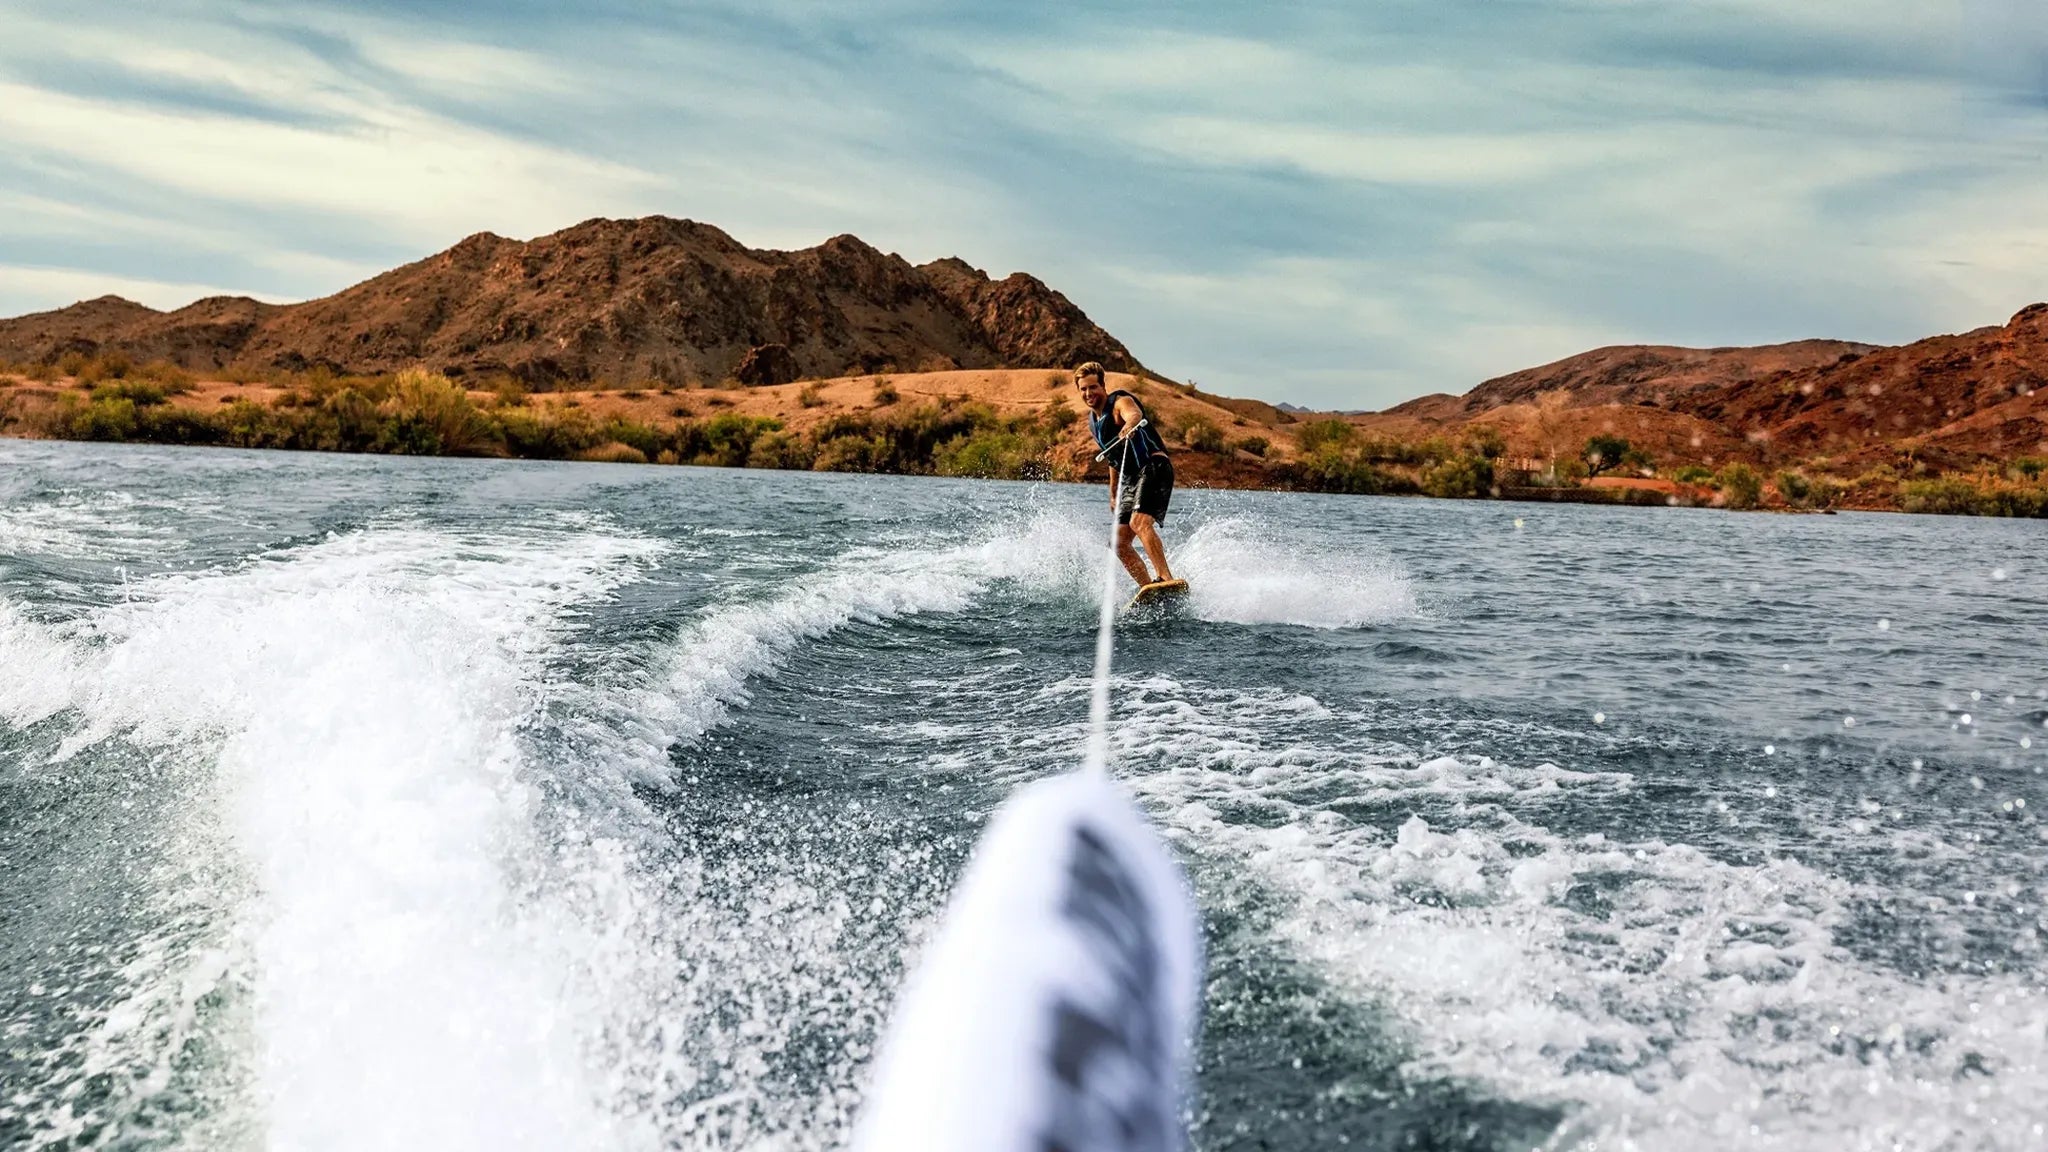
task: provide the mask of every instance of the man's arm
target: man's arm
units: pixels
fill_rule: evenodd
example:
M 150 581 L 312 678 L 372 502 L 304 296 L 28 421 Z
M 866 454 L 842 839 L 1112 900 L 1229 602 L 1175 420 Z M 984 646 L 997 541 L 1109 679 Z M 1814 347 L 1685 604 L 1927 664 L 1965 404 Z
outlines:
M 1143 417 L 1141 407 L 1135 399 L 1127 395 L 1118 398 L 1114 408 L 1121 436 L 1129 436 Z

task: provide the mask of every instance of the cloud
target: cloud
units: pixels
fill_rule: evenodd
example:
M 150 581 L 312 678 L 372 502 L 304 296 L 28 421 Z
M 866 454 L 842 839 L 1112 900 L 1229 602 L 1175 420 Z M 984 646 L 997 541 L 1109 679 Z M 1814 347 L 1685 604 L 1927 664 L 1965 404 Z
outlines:
M 61 300 L 67 303 L 113 294 L 165 311 L 211 296 L 245 294 L 217 284 L 174 282 L 127 277 L 103 272 L 0 264 L 0 315 L 16 315 L 48 308 L 48 301 Z M 271 296 L 271 302 L 285 302 Z
M 12 0 L 0 48 L 0 261 L 22 267 L 8 301 L 91 282 L 244 286 L 273 296 L 318 295 L 482 229 L 532 236 L 593 216 L 657 211 L 709 220 L 755 246 L 801 247 L 846 230 L 917 261 L 956 253 L 999 274 L 1025 268 L 1059 287 L 1158 369 L 1223 390 L 1346 407 L 1379 406 L 1615 341 L 1722 344 L 1825 335 L 1889 341 L 1996 319 L 2048 290 L 2039 258 L 2048 26 L 2021 0 L 1974 0 L 1969 21 L 1908 0 L 1789 6 L 1769 0 L 1611 0 L 1568 8 L 1522 0 L 1410 0 L 1272 9 L 1204 1 L 1162 10 L 1108 3 L 1011 13 L 945 3 L 638 6 L 599 0 L 492 7 L 352 4 L 290 9 L 200 0 L 118 16 Z

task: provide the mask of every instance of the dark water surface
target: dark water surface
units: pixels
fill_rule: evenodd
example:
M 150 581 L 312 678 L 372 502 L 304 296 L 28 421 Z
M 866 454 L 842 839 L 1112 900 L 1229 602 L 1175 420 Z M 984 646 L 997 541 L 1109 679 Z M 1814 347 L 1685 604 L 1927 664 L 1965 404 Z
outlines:
M 873 477 L 0 443 L 0 1143 L 33 1147 L 832 1148 L 846 1139 L 879 1022 L 986 816 L 1016 784 L 1075 765 L 1082 746 L 1104 499 L 1095 489 Z M 1127 618 L 1118 639 L 1116 767 L 1188 862 L 1204 911 L 1211 964 L 1193 1139 L 1200 1148 L 2021 1149 L 2048 1146 L 2048 993 L 2041 974 L 2048 758 L 2048 538 L 2037 523 L 1862 515 L 1801 517 L 1194 491 L 1180 494 L 1167 536 L 1197 593 L 1184 616 Z

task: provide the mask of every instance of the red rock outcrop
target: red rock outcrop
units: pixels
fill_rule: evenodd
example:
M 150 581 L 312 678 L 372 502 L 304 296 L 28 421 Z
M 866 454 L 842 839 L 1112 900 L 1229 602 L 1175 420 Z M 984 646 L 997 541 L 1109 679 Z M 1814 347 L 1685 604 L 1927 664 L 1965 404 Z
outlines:
M 595 379 L 711 382 L 732 376 L 753 350 L 781 344 L 799 376 L 963 368 L 1039 367 L 1096 358 L 1118 369 L 1137 365 L 1128 350 L 1057 292 L 1023 273 L 996 282 L 957 259 L 917 267 L 848 235 L 799 251 L 750 250 L 714 226 L 652 216 L 633 220 L 595 219 L 525 243 L 480 232 L 445 251 L 321 299 L 277 307 L 242 298 L 211 298 L 166 314 L 112 297 L 0 322 L 0 357 L 20 361 L 49 359 L 64 352 L 117 349 L 139 359 L 167 358 L 202 372 L 233 365 L 373 373 L 419 364 L 457 376 L 507 373 L 537 384 Z

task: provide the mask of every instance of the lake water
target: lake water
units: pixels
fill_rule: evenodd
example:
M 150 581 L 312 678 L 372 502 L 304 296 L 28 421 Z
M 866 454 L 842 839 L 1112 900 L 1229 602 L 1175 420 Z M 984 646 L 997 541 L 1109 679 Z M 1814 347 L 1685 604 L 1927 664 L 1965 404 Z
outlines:
M 31 1147 L 835 1148 L 848 1136 L 878 1028 L 988 813 L 1018 784 L 1074 766 L 1085 736 L 1105 493 L 1071 486 L 638 467 L 0 443 L 0 1142 Z M 2038 523 L 1873 515 L 1808 516 L 1182 491 L 1165 532 L 1195 596 L 1182 616 L 1126 618 L 1115 653 L 1113 764 L 1188 866 L 1203 913 L 1210 968 L 1191 1129 L 1197 1148 L 2016 1149 L 2048 1145 L 2048 987 L 2042 982 L 2048 746 L 2048 535 Z

